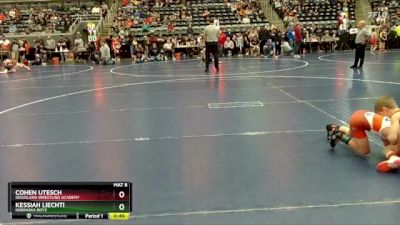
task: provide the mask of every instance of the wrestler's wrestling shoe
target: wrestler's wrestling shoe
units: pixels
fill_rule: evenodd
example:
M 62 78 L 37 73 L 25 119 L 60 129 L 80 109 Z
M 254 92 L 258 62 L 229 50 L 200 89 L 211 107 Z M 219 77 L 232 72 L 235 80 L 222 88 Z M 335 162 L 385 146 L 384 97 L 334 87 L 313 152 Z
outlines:
M 376 166 L 376 170 L 380 172 L 385 173 L 392 171 L 392 170 L 400 168 L 400 158 L 398 157 L 394 157 L 387 160 L 386 160 L 380 163 Z
M 327 126 L 326 124 L 327 135 L 327 139 L 329 142 L 331 147 L 334 148 L 339 141 L 340 141 L 341 137 L 341 133 L 339 131 L 338 126 L 337 126 L 334 124 L 328 124 Z

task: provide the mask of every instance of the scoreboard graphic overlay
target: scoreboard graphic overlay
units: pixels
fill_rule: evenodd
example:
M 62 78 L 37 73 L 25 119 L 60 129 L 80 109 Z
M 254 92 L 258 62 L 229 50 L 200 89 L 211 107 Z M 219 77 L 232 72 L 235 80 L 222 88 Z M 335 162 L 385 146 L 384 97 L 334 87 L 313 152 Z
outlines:
M 8 185 L 8 209 L 13 219 L 99 219 L 122 220 L 128 220 L 132 207 L 132 183 L 128 182 L 10 182 Z

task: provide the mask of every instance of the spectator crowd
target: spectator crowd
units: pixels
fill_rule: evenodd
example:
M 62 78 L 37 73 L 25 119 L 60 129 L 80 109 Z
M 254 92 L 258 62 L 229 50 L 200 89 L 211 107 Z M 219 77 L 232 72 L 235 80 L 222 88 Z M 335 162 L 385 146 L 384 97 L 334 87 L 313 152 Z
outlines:
M 54 33 L 67 33 L 71 25 L 75 20 L 79 16 L 87 17 L 93 15 L 95 19 L 106 16 L 108 11 L 108 7 L 106 3 L 100 4 L 88 0 L 85 5 L 79 6 L 72 4 L 62 7 L 59 5 L 54 5 L 51 7 L 43 7 L 43 4 L 18 5 L 0 4 L 0 33 L 3 34 L 18 35 L 41 33 L 45 33 L 49 34 Z
M 184 58 L 201 58 L 204 54 L 204 38 L 201 32 L 195 31 L 191 24 L 194 20 L 192 6 L 196 4 L 203 4 L 206 0 L 189 1 L 181 0 L 155 0 L 149 1 L 141 0 L 123 1 L 124 7 L 118 12 L 107 36 L 98 36 L 95 41 L 84 40 L 84 35 L 79 34 L 72 40 L 62 36 L 56 40 L 51 36 L 44 38 L 40 37 L 31 44 L 25 38 L 8 40 L 5 36 L 0 37 L 0 53 L 2 58 L 10 57 L 21 62 L 25 60 L 35 64 L 43 64 L 57 58 L 62 62 L 87 62 L 107 64 L 118 63 L 121 58 L 130 58 L 133 63 L 152 61 L 177 60 Z M 270 0 L 275 4 L 276 8 L 282 10 L 282 15 L 292 18 L 286 29 L 267 25 L 250 24 L 245 31 L 234 31 L 231 27 L 223 28 L 218 40 L 220 56 L 230 57 L 235 56 L 249 56 L 280 57 L 286 55 L 293 55 L 297 58 L 306 53 L 321 52 L 331 52 L 343 49 L 345 43 L 351 43 L 350 25 L 345 27 L 339 22 L 334 27 L 324 26 L 318 22 L 302 25 L 296 18 L 301 12 L 303 1 Z M 392 48 L 400 48 L 400 25 L 384 23 L 372 31 L 371 47 L 383 51 Z M 221 4 L 231 9 L 242 23 L 251 14 L 258 13 L 260 9 L 256 0 L 243 0 L 239 2 L 224 0 Z M 188 25 L 184 26 L 186 30 L 181 33 L 168 32 L 178 20 L 186 20 Z M 171 14 L 162 16 L 157 9 L 168 6 L 177 9 Z M 205 8 L 201 15 L 205 17 L 219 17 L 208 12 L 209 8 Z M 131 29 L 137 26 L 148 29 L 144 32 L 136 33 Z M 169 28 L 164 31 L 158 31 L 153 28 L 164 25 Z M 333 1 L 329 3 L 346 7 L 347 3 Z M 108 9 L 104 6 L 95 6 L 101 8 L 99 12 L 104 12 Z M 338 21 L 347 19 L 339 16 Z M 314 0 L 318 3 L 326 0 Z

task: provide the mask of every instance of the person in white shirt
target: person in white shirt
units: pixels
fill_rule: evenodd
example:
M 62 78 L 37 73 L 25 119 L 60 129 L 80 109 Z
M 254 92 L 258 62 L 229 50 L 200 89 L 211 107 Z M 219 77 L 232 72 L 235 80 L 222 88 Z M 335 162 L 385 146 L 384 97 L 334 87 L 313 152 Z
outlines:
M 5 36 L 0 36 L 0 50 L 9 50 L 11 46 L 11 42 L 7 39 L 6 38 Z
M 93 15 L 94 14 L 99 14 L 101 10 L 101 8 L 97 6 L 94 6 L 91 11 Z
M 108 10 L 108 4 L 107 6 L 106 2 L 103 2 L 101 7 L 103 11 L 104 10 Z
M 290 46 L 289 42 L 285 42 L 287 41 L 283 42 L 282 47 L 283 52 L 285 55 L 289 55 L 293 52 L 293 48 Z
M 356 69 L 361 69 L 363 65 L 364 61 L 366 44 L 369 38 L 370 34 L 368 30 L 366 28 L 366 22 L 362 20 L 358 22 L 358 31 L 355 40 L 356 48 L 355 55 L 355 59 L 354 64 L 349 68 Z M 361 63 L 358 65 L 359 61 Z
M 229 6 L 231 10 L 231 12 L 236 12 L 237 11 L 236 4 L 234 3 L 230 3 L 230 6 Z
M 248 16 L 247 15 L 242 19 L 242 23 L 245 24 L 250 24 L 251 21 L 250 20 Z
M 13 9 L 9 11 L 9 16 L 12 18 L 10 19 L 15 19 L 16 15 L 15 9 Z
M 206 46 L 205 56 L 206 66 L 205 72 L 209 72 L 209 68 L 210 56 L 212 54 L 214 58 L 214 65 L 217 72 L 219 71 L 219 67 L 218 48 L 218 41 L 220 33 L 220 28 L 214 24 L 214 20 L 213 18 L 209 18 L 209 25 L 206 26 L 204 30 L 204 35 Z
M 228 36 L 224 44 L 224 54 L 227 56 L 232 56 L 233 51 L 235 46 L 234 43 L 229 36 Z
M 242 56 L 243 52 L 244 43 L 244 39 L 242 33 L 239 33 L 237 36 L 236 41 L 236 45 L 238 49 L 239 55 L 240 56 Z
M 111 59 L 110 49 L 106 42 L 105 41 L 101 41 L 100 54 L 100 59 L 101 63 L 105 65 L 109 64 L 113 64 L 113 61 Z
M 83 49 L 84 47 L 84 43 L 83 39 L 79 36 L 77 37 L 76 38 L 74 42 L 76 50 Z
M 170 38 L 168 38 L 166 42 L 165 44 L 164 42 L 163 48 L 165 55 L 168 59 L 172 59 L 173 53 L 172 55 L 173 51 L 173 45 Z
M 50 57 L 51 59 L 53 55 L 56 47 L 56 43 L 54 39 L 50 36 L 48 36 L 48 39 L 46 41 L 46 48 L 49 53 Z
M 341 21 L 341 23 L 339 27 L 339 30 L 346 31 L 348 28 L 348 23 L 347 19 L 345 15 L 343 15 Z
M 278 9 L 282 7 L 280 6 L 282 6 L 280 1 L 275 1 L 274 5 L 276 9 L 277 8 Z
M 127 30 L 126 32 L 124 29 L 121 29 L 118 34 L 120 37 L 123 36 L 128 36 Z

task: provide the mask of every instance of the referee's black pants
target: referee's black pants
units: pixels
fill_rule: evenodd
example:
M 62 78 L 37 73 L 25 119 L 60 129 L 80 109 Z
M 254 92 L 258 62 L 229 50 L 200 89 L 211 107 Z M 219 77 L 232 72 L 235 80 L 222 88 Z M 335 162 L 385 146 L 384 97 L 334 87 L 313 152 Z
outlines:
M 355 60 L 353 66 L 357 68 L 359 61 L 360 63 L 359 67 L 362 67 L 364 62 L 365 53 L 366 45 L 364 44 L 356 44 Z
M 210 59 L 210 54 L 212 54 L 214 59 L 214 64 L 216 69 L 219 70 L 219 66 L 218 49 L 218 42 L 206 42 L 205 62 L 206 66 L 206 71 L 210 70 L 209 69 Z

